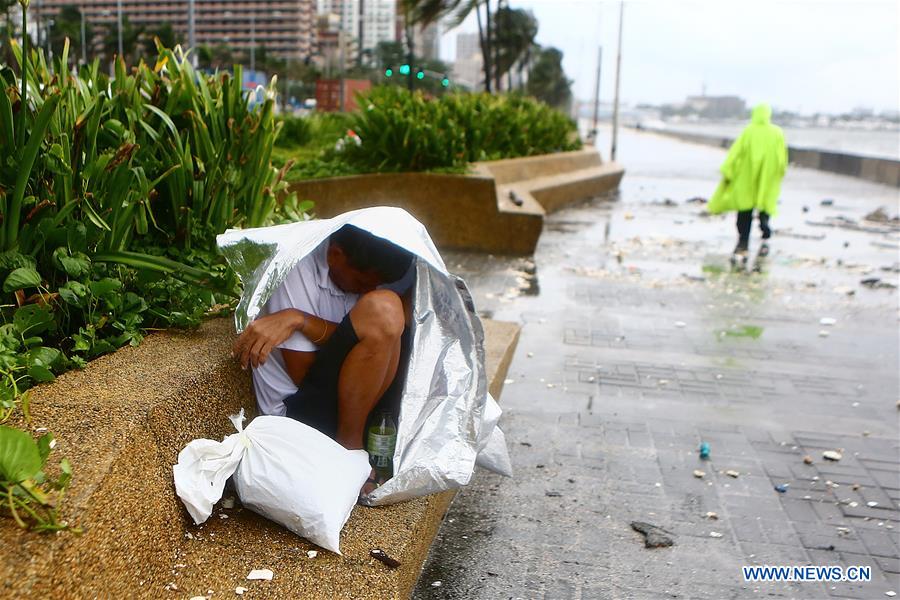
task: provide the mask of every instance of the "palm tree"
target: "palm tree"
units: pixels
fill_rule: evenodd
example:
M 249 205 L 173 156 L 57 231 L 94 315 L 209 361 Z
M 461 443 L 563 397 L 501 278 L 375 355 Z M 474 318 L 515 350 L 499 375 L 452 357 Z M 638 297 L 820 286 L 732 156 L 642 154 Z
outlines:
M 537 20 L 531 12 L 520 9 L 511 9 L 507 6 L 501 6 L 495 15 L 496 32 L 493 44 L 495 49 L 494 71 L 496 91 L 501 91 L 502 78 L 511 71 L 515 64 L 523 60 L 533 47 L 538 28 Z M 511 80 L 508 80 L 508 89 L 511 88 Z

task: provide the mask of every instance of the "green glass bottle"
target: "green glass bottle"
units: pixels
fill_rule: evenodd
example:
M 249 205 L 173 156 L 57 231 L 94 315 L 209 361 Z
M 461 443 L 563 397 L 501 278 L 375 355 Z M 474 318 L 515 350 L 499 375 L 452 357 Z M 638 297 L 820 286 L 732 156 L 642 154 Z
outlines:
M 369 455 L 369 460 L 379 482 L 383 482 L 392 477 L 393 473 L 393 457 L 397 436 L 397 430 L 395 422 L 390 412 L 382 412 L 372 422 L 368 429 L 367 435 L 366 448 Z

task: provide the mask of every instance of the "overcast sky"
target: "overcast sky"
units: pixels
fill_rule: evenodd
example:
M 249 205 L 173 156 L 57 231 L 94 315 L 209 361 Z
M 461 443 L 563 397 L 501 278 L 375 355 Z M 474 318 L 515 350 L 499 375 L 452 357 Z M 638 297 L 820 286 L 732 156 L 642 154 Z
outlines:
M 621 91 L 624 102 L 676 102 L 692 94 L 700 94 L 704 84 L 709 95 L 739 94 L 751 103 L 767 101 L 779 108 L 803 112 L 842 112 L 858 107 L 900 110 L 900 64 L 898 46 L 900 19 L 897 0 L 629 0 L 625 2 Z M 578 99 L 593 98 L 598 44 L 603 46 L 601 98 L 609 102 L 613 94 L 619 2 L 603 0 L 510 0 L 510 7 L 532 10 L 539 22 L 538 44 L 557 47 L 564 52 L 564 67 Z M 442 41 L 442 56 L 454 59 L 456 33 L 477 30 L 474 14 L 458 28 L 447 33 Z

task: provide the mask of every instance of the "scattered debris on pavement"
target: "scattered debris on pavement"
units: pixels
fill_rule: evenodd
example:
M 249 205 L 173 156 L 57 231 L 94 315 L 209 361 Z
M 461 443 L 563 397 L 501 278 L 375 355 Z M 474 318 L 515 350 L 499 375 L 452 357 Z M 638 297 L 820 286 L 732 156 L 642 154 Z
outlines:
M 778 484 L 774 486 L 775 491 L 776 491 L 780 493 L 786 493 L 788 490 L 788 484 Z
M 803 457 L 803 462 L 808 465 L 809 465 L 813 464 L 813 460 L 811 456 L 807 455 Z
M 895 289 L 898 287 L 896 285 L 882 280 L 874 277 L 861 280 L 860 284 L 871 289 Z
M 839 461 L 842 459 L 842 455 L 840 452 L 832 450 L 827 450 L 823 452 L 823 458 L 827 460 L 834 461 Z
M 711 449 L 709 444 L 706 442 L 702 442 L 699 447 L 699 457 L 704 460 L 709 458 Z
M 820 319 L 820 325 L 827 326 L 834 326 L 837 322 L 838 321 L 834 318 L 830 317 L 824 317 Z
M 398 567 L 402 564 L 395 559 L 391 557 L 381 549 L 375 548 L 370 551 L 370 556 L 378 560 L 384 564 L 389 568 L 393 569 Z
M 705 515 L 706 518 L 710 520 L 718 520 L 718 515 L 717 513 L 712 511 L 708 511 Z
M 252 569 L 245 579 L 250 580 L 272 580 L 274 575 L 273 571 L 269 569 Z
M 714 532 L 710 532 L 710 537 L 715 538 L 722 538 L 724 534 L 721 534 L 723 533 L 712 531 Z
M 728 476 L 734 478 L 738 478 L 740 474 L 738 471 L 734 470 L 726 470 L 725 473 Z
M 695 478 L 704 478 L 706 474 L 704 471 L 700 470 L 695 470 L 694 469 L 693 474 Z
M 645 536 L 645 547 L 649 548 L 666 547 L 674 545 L 674 541 L 672 534 L 655 525 L 649 523 L 638 521 L 632 521 L 630 524 L 633 529 Z

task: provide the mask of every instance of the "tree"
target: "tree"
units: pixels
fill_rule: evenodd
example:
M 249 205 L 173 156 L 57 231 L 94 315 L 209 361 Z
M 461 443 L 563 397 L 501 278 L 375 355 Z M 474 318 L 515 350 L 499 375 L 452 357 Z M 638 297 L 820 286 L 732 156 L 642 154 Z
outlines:
M 127 15 L 123 15 L 122 20 L 122 54 L 126 64 L 135 62 L 138 57 L 138 52 L 143 49 L 140 42 L 141 42 L 144 31 L 143 27 L 132 25 Z M 118 54 L 118 27 L 114 22 L 109 28 L 103 40 L 103 49 L 106 57 L 110 60 Z
M 495 53 L 494 58 L 494 70 L 495 84 L 497 91 L 501 91 L 502 77 L 510 72 L 516 63 L 525 59 L 534 45 L 534 41 L 538 31 L 538 23 L 534 16 L 531 12 L 520 9 L 512 9 L 505 6 L 499 8 L 494 17 L 495 29 L 493 44 Z
M 80 62 L 82 45 L 81 28 L 82 13 L 76 5 L 66 5 L 60 9 L 49 32 L 49 44 L 54 55 L 59 56 L 62 52 L 66 37 L 70 41 L 69 59 L 72 64 Z M 85 33 L 86 53 L 89 61 L 93 54 L 93 50 L 91 42 L 93 35 L 93 30 L 89 23 L 85 23 Z
M 162 46 L 169 49 L 173 48 L 178 42 L 175 32 L 170 22 L 164 22 L 146 31 L 144 38 L 144 46 L 145 54 L 152 56 L 157 55 L 157 50 L 155 40 L 158 38 Z
M 556 48 L 550 47 L 541 49 L 529 73 L 529 78 L 526 87 L 527 93 L 552 106 L 563 110 L 567 109 L 572 97 L 571 90 L 571 81 L 566 77 L 561 64 L 563 53 Z
M 392 66 L 396 66 L 404 63 L 406 58 L 404 52 L 404 48 L 402 42 L 392 41 L 381 41 L 376 46 L 374 50 L 375 62 L 376 66 L 379 70 L 383 70 L 388 67 Z

